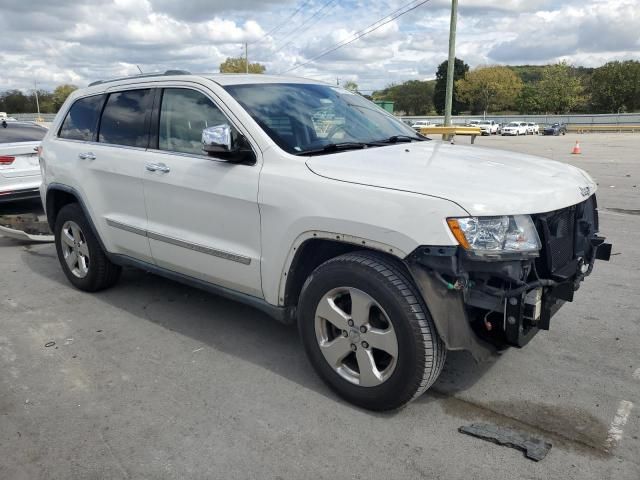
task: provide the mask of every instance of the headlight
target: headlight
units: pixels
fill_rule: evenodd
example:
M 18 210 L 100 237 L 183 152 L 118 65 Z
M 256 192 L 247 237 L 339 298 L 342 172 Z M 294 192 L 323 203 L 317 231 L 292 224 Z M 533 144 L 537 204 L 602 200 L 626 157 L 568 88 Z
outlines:
M 527 215 L 476 217 L 450 218 L 446 220 L 454 236 L 463 248 L 473 254 L 481 256 L 487 256 L 514 253 L 537 253 L 541 247 L 540 240 L 531 217 Z

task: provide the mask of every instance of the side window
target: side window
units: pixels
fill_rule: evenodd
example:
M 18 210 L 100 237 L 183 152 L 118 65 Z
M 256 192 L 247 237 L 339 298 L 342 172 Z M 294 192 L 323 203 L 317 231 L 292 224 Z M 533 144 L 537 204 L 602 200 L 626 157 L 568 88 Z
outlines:
M 95 95 L 77 100 L 70 109 L 60 129 L 58 136 L 61 138 L 88 141 L 94 140 L 99 116 L 106 95 Z
M 151 89 L 142 89 L 110 93 L 101 118 L 99 130 L 99 142 L 128 146 L 141 147 L 147 147 L 148 139 L 148 130 L 146 120 L 150 113 L 153 95 Z
M 221 111 L 203 94 L 194 90 L 170 88 L 164 90 L 160 112 L 158 146 L 160 150 L 204 155 L 201 142 L 203 129 L 229 122 Z

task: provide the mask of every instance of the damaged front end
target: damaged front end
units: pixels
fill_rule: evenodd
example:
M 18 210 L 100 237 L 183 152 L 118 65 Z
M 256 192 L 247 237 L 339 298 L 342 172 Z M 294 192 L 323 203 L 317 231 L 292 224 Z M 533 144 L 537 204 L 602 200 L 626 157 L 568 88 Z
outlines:
M 533 215 L 526 219 L 535 229 L 538 237 L 535 249 L 521 252 L 504 251 L 494 254 L 489 253 L 477 254 L 461 235 L 461 246 L 424 246 L 417 249 L 405 260 L 428 306 L 440 335 L 449 350 L 469 350 L 478 361 L 484 359 L 497 349 L 502 349 L 509 346 L 522 347 L 540 330 L 548 330 L 551 318 L 566 301 L 571 301 L 584 278 L 590 274 L 596 259 L 609 260 L 611 248 L 598 233 L 598 219 L 595 195 L 581 203 L 551 212 Z

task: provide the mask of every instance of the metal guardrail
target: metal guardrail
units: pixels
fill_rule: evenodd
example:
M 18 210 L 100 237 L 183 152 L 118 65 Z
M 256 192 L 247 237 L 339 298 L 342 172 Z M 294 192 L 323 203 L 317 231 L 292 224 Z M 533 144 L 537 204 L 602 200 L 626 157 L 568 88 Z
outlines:
M 476 137 L 481 135 L 481 131 L 479 127 L 453 126 L 426 126 L 420 128 L 420 133 L 424 135 L 433 134 L 437 134 L 442 135 L 442 139 L 445 140 L 451 139 L 457 135 L 462 135 L 471 136 L 471 144 L 474 144 Z
M 598 132 L 619 132 L 617 133 L 628 132 L 633 133 L 640 132 L 640 124 L 623 124 L 619 125 L 568 125 L 567 128 L 568 131 L 579 133 Z
M 463 125 L 468 123 L 473 120 L 493 120 L 499 123 L 515 121 L 528 122 L 533 122 L 541 124 L 563 123 L 574 126 L 581 125 L 640 125 L 640 113 L 622 113 L 618 114 L 575 114 L 553 115 L 487 115 L 486 118 L 481 115 L 463 115 L 455 116 L 452 120 L 454 124 Z M 402 120 L 411 122 L 419 120 L 428 120 L 434 123 L 443 123 L 444 116 L 399 116 Z
M 17 114 L 8 114 L 9 117 L 12 117 L 19 121 L 31 121 L 52 122 L 57 114 L 46 113 L 48 114 L 42 114 L 38 117 L 38 113 L 21 113 Z

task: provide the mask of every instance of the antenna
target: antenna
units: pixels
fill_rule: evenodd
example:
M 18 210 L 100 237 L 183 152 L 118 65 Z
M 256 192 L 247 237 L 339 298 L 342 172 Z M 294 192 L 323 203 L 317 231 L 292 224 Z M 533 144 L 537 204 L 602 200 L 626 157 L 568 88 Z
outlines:
M 136 66 L 138 69 L 140 73 L 140 74 L 144 74 L 144 73 L 140 67 L 140 66 L 136 64 Z

